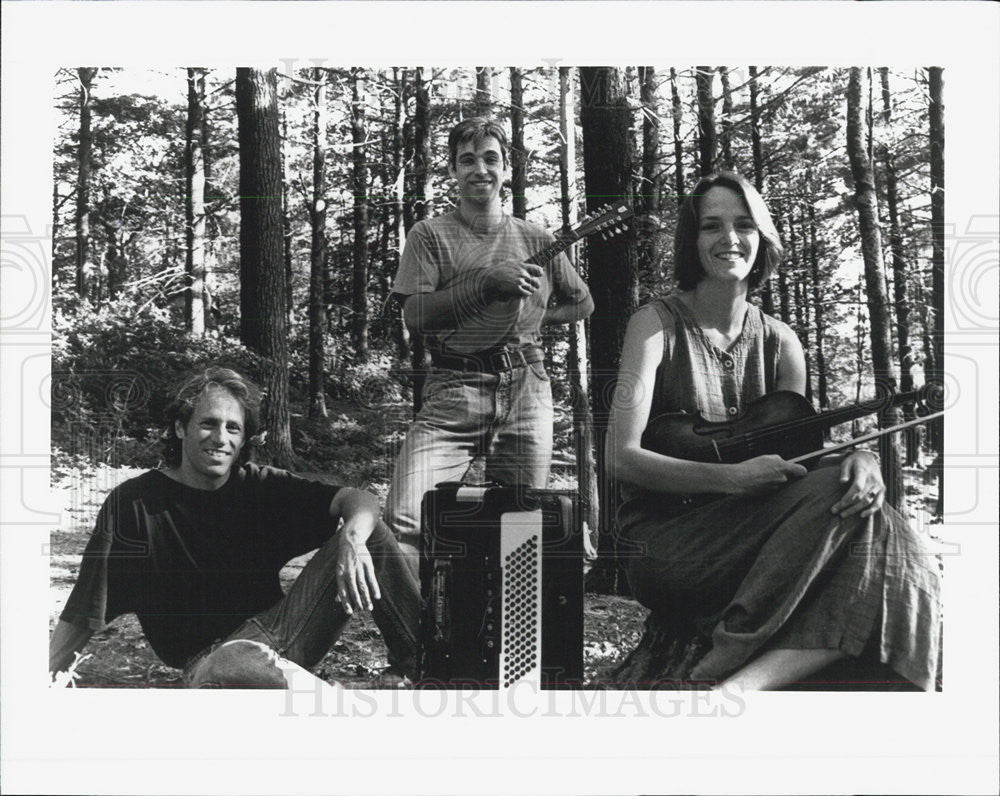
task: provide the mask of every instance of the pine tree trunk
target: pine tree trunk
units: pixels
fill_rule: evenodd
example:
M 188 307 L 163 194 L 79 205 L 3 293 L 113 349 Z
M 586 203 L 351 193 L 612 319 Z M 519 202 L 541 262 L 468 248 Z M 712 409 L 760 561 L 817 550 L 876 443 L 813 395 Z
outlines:
M 907 269 L 899 218 L 898 184 L 893 154 L 889 146 L 882 145 L 881 153 L 885 174 L 886 200 L 889 217 L 890 250 L 892 255 L 893 289 L 898 358 L 900 367 L 900 391 L 905 393 L 914 389 L 912 373 L 913 353 L 910 338 L 910 325 L 907 283 Z M 883 120 L 887 125 L 891 122 L 892 105 L 887 68 L 880 68 L 883 103 Z M 918 452 L 916 433 L 906 433 L 906 463 L 911 466 L 916 460 Z M 908 421 L 915 418 L 912 404 L 904 406 L 903 417 Z
M 244 344 L 258 352 L 264 360 L 264 387 L 267 397 L 266 423 L 267 437 L 265 452 L 272 463 L 286 469 L 294 466 L 289 422 L 285 282 L 283 265 L 281 179 L 281 157 L 276 70 L 237 68 L 236 101 L 238 122 L 240 170 L 240 263 L 241 285 L 241 338 Z
M 325 156 L 327 123 L 326 112 L 327 73 L 324 69 L 317 67 L 313 69 L 313 101 L 314 105 L 312 133 L 313 177 L 313 196 L 310 210 L 311 232 L 309 302 L 309 414 L 310 418 L 324 418 L 328 416 L 325 400 L 325 329 L 326 325 L 324 291 L 324 278 L 327 266 Z
M 778 286 L 779 305 L 778 306 L 780 319 L 785 323 L 791 325 L 791 320 L 789 298 L 788 277 L 789 259 L 787 256 L 784 263 L 779 267 L 777 276 Z M 785 236 L 780 215 L 775 214 L 775 223 L 781 237 L 787 242 L 788 240 Z M 790 246 L 786 251 L 790 251 Z
M 638 291 L 634 237 L 629 233 L 608 241 L 592 240 L 588 247 L 589 288 L 596 306 L 590 322 L 593 382 L 593 403 L 597 449 L 597 467 L 602 507 L 599 546 L 604 561 L 593 572 L 592 585 L 613 589 L 619 586 L 611 530 L 613 503 L 607 490 L 605 435 L 622 344 L 628 320 L 638 304 Z M 621 198 L 631 204 L 631 169 L 633 154 L 630 148 L 631 113 L 618 69 L 603 67 L 581 67 L 581 124 L 583 136 L 585 184 L 589 212 L 608 198 Z
M 363 99 L 363 88 L 364 76 L 359 68 L 351 68 L 351 125 L 353 146 L 352 151 L 353 228 L 354 232 L 353 255 L 352 304 L 352 343 L 357 361 L 366 361 L 368 356 L 368 322 L 367 299 L 368 231 L 367 158 L 365 114 Z
M 206 226 L 205 233 L 205 255 L 203 265 L 203 290 L 202 299 L 206 326 L 211 329 L 216 327 L 212 289 L 216 262 L 215 244 L 213 230 L 217 228 L 212 202 L 219 199 L 218 192 L 213 183 L 211 136 L 212 131 L 210 109 L 207 100 L 202 106 L 202 160 L 205 179 L 204 208 Z
M 931 301 L 933 308 L 933 382 L 942 387 L 944 383 L 944 292 L 945 182 L 944 157 L 945 135 L 943 97 L 943 77 L 941 67 L 930 67 L 928 71 L 929 87 L 929 123 L 931 166 L 932 289 Z M 932 444 L 939 458 L 943 456 L 944 442 L 944 419 L 940 418 L 931 423 Z M 935 514 L 943 518 L 944 494 L 943 469 L 939 467 L 938 502 Z
M 803 230 L 801 268 L 798 248 L 794 212 L 794 207 L 789 213 L 789 245 L 790 263 L 794 279 L 793 293 L 794 303 L 795 328 L 802 345 L 804 354 L 806 371 L 805 396 L 807 400 L 812 401 L 812 363 L 810 337 L 810 331 L 806 303 L 806 293 L 803 286 L 806 255 L 805 235 Z
M 76 292 L 81 297 L 85 297 L 87 288 L 85 271 L 89 255 L 90 219 L 90 184 L 92 143 L 91 120 L 91 91 L 94 78 L 98 70 L 94 67 L 81 67 L 77 69 L 80 86 L 80 114 L 77 174 L 77 197 L 75 219 L 76 251 Z
M 824 342 L 825 329 L 823 307 L 823 292 L 820 282 L 819 258 L 816 237 L 816 228 L 815 205 L 810 201 L 809 206 L 809 229 L 810 237 L 809 254 L 812 282 L 813 308 L 813 326 L 815 330 L 816 350 L 816 366 L 819 406 L 822 411 L 829 408 Z M 810 188 L 812 184 L 810 174 L 809 182 Z
M 704 176 L 713 172 L 715 168 L 717 157 L 717 138 L 715 124 L 713 87 L 714 67 L 700 66 L 696 68 L 696 78 L 698 113 L 699 173 Z
M 679 209 L 685 199 L 686 179 L 684 171 L 683 148 L 681 133 L 681 122 L 682 106 L 677 87 L 677 80 L 675 68 L 670 68 L 672 114 L 674 155 L 676 203 Z
M 658 103 L 654 68 L 648 67 L 639 67 L 640 94 L 643 110 L 643 154 L 641 174 L 641 186 L 636 199 L 638 264 L 639 274 L 648 275 L 656 283 L 660 283 L 659 261 L 660 193 L 661 192 Z
M 864 110 L 861 99 L 862 85 L 862 73 L 860 68 L 851 68 L 847 96 L 847 146 L 859 219 L 872 345 L 872 360 L 877 389 L 884 390 L 894 383 L 896 374 L 892 364 L 890 327 L 888 312 L 873 167 L 864 139 Z M 900 459 L 897 440 L 891 434 L 880 438 L 883 472 L 887 490 L 886 501 L 898 509 L 902 501 L 902 488 Z M 882 427 L 902 421 L 898 409 L 886 409 L 879 418 Z
M 589 367 L 585 319 L 570 325 L 568 363 L 571 392 L 574 438 L 574 449 L 576 453 L 578 490 L 583 508 L 586 527 L 593 534 L 597 534 L 599 518 L 598 484 L 594 456 L 594 423 L 590 405 L 590 393 L 588 381 Z M 573 199 L 577 192 L 575 143 L 576 129 L 573 117 L 573 97 L 570 67 L 559 67 L 559 117 L 561 141 L 559 151 L 562 227 L 570 229 L 577 221 L 576 205 Z M 571 250 L 571 256 L 577 266 L 576 250 Z
M 522 73 L 520 69 L 511 66 L 510 71 L 511 109 L 511 147 L 510 145 L 512 213 L 515 217 L 522 219 L 526 218 L 526 153 L 524 147 L 524 118 Z
M 286 154 L 286 146 L 289 140 L 286 110 L 283 98 L 279 103 L 280 136 L 281 180 L 281 215 L 285 292 L 287 324 L 291 326 L 294 322 L 293 270 L 292 251 L 292 235 L 290 213 L 289 188 L 291 180 L 290 168 Z
M 721 123 L 720 142 L 723 167 L 728 170 L 735 170 L 735 164 L 732 151 L 731 135 L 733 106 L 728 70 L 726 66 L 719 67 L 719 72 L 723 93 L 722 97 L 723 103 L 723 119 Z
M 476 91 L 473 106 L 473 112 L 475 116 L 486 117 L 492 116 L 492 92 L 491 88 L 492 78 L 492 68 L 488 67 L 475 67 L 476 85 Z
M 415 100 L 414 113 L 410 129 L 411 135 L 412 168 L 409 174 L 407 194 L 409 201 L 404 203 L 404 222 L 407 233 L 415 222 L 425 218 L 427 214 L 427 184 L 429 176 L 430 103 L 427 83 L 423 80 L 423 67 L 416 67 L 414 74 L 413 91 Z M 422 405 L 422 389 L 430 363 L 429 353 L 426 349 L 422 335 L 414 334 L 411 339 L 411 358 L 413 373 L 413 394 L 414 416 L 418 413 Z
M 756 189 L 760 194 L 765 194 L 765 183 L 764 162 L 762 140 L 760 125 L 759 90 L 757 82 L 758 73 L 755 66 L 749 66 L 750 122 L 753 180 Z M 773 278 L 769 278 L 762 286 L 761 295 L 762 306 L 765 313 L 775 315 L 775 308 L 773 292 Z M 726 79 L 724 86 L 729 83 Z
M 394 275 L 400 260 L 406 232 L 403 222 L 405 161 L 407 161 L 406 146 L 407 137 L 404 133 L 407 84 L 407 70 L 393 67 L 394 98 L 391 148 L 393 185 L 392 214 L 395 245 L 395 250 L 390 258 Z M 392 334 L 400 360 L 405 361 L 410 357 L 410 340 L 409 333 L 402 320 L 401 309 L 396 302 L 392 302 L 390 308 Z
M 205 176 L 203 148 L 203 128 L 205 93 L 205 68 L 187 68 L 188 111 L 186 124 L 185 157 L 185 216 L 186 260 L 185 323 L 188 334 L 194 337 L 204 336 L 205 330 L 204 285 L 206 220 L 205 211 Z

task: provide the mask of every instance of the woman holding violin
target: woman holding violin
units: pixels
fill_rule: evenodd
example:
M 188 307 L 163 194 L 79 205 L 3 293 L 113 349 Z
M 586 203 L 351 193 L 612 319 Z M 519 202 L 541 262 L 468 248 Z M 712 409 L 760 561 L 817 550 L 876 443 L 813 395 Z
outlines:
M 633 595 L 669 626 L 681 615 L 713 643 L 691 673 L 691 679 L 765 690 L 794 682 L 846 656 L 873 655 L 920 688 L 936 687 L 940 616 L 938 563 L 895 511 L 883 505 L 885 490 L 876 455 L 860 450 L 810 471 L 777 455 L 714 456 L 710 440 L 708 457 L 665 456 L 643 445 L 643 432 L 663 413 L 699 413 L 708 421 L 732 421 L 752 402 L 778 390 L 805 394 L 806 370 L 802 346 L 789 326 L 762 313 L 747 297 L 777 267 L 783 250 L 775 227 L 761 195 L 739 174 L 721 173 L 702 178 L 682 206 L 675 245 L 675 268 L 680 291 L 640 308 L 630 320 L 623 348 L 608 437 L 609 457 L 624 498 L 617 516 Z M 682 495 L 715 496 L 672 517 L 666 507 Z M 784 425 L 778 416 L 771 431 Z

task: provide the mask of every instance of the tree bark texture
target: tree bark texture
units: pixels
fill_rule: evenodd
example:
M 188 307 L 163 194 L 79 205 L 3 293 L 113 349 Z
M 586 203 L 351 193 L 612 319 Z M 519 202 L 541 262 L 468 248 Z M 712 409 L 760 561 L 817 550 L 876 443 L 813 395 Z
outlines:
M 765 175 L 763 149 L 760 123 L 761 115 L 759 100 L 758 72 L 755 66 L 749 66 L 750 124 L 753 182 L 757 191 L 763 195 L 765 191 Z M 775 312 L 772 275 L 762 286 L 761 293 L 762 307 L 765 313 L 773 316 Z M 728 77 L 723 85 L 728 85 Z M 731 113 L 731 98 L 730 109 L 727 113 Z
M 185 154 L 185 217 L 186 261 L 185 323 L 188 333 L 194 337 L 202 337 L 205 332 L 204 280 L 206 251 L 205 246 L 206 220 L 204 199 L 206 182 L 203 146 L 204 138 L 205 68 L 192 67 L 187 69 L 188 109 L 186 123 Z
M 714 68 L 707 66 L 697 66 L 696 71 L 696 89 L 698 112 L 699 174 L 704 176 L 713 172 L 715 168 L 717 157 L 717 139 L 715 121 L 713 88 Z
M 407 70 L 394 67 L 393 72 L 394 97 L 392 135 L 392 177 L 393 181 L 392 212 L 395 247 L 392 252 L 387 252 L 387 258 L 391 261 L 393 275 L 399 264 L 405 239 L 405 231 L 403 219 L 405 188 L 406 136 L 404 132 L 405 120 L 405 105 L 408 79 Z M 391 315 L 391 324 L 392 334 L 400 361 L 407 361 L 410 356 L 410 340 L 409 333 L 402 320 L 401 310 L 396 302 L 391 302 L 388 310 Z
M 640 228 L 638 235 L 638 268 L 640 273 L 651 274 L 656 284 L 661 281 L 659 269 L 661 168 L 660 164 L 658 103 L 655 70 L 648 66 L 639 68 L 640 94 L 643 112 L 643 149 L 641 175 L 641 186 L 636 200 L 637 222 Z
M 816 224 L 815 207 L 811 201 L 809 207 L 809 258 L 812 281 L 813 313 L 813 326 L 815 330 L 816 350 L 816 367 L 819 404 L 821 411 L 829 408 L 824 342 L 825 329 L 823 300 L 824 292 L 820 282 L 819 255 L 816 237 Z
M 476 88 L 473 106 L 473 115 L 481 117 L 488 117 L 492 116 L 492 79 L 493 75 L 491 67 L 475 67 L 476 84 Z
M 943 95 L 943 73 L 941 67 L 930 67 L 928 71 L 929 89 L 929 126 L 931 165 L 930 171 L 931 181 L 932 275 L 931 303 L 933 307 L 933 379 L 936 384 L 943 387 L 944 381 L 944 278 L 945 256 L 945 181 L 944 158 L 945 134 Z M 943 454 L 944 422 L 942 418 L 931 422 L 932 442 L 939 456 Z M 942 474 L 939 481 L 939 493 L 938 516 L 942 516 L 944 486 Z
M 286 286 L 283 269 L 281 159 L 276 70 L 238 68 L 236 82 L 240 172 L 240 263 L 241 285 L 241 338 L 244 344 L 258 352 L 263 357 L 267 439 L 265 452 L 271 463 L 284 468 L 294 468 L 289 421 L 286 322 Z
M 685 197 L 686 185 L 683 154 L 683 143 L 681 135 L 681 126 L 682 106 L 677 86 L 676 70 L 671 66 L 670 73 L 672 117 L 673 134 L 675 190 L 677 207 L 682 205 Z
M 363 93 L 364 77 L 360 68 L 351 68 L 351 107 L 352 155 L 353 226 L 354 233 L 352 287 L 352 314 L 351 335 L 355 356 L 360 361 L 365 361 L 368 356 L 367 270 L 368 262 L 368 201 L 367 184 L 368 172 L 366 138 L 366 125 Z
M 859 221 L 872 346 L 872 361 L 877 390 L 883 391 L 895 382 L 896 373 L 891 359 L 891 337 L 882 253 L 873 165 L 864 140 L 865 123 L 864 108 L 862 104 L 862 69 L 851 67 L 847 96 L 847 144 Z M 898 444 L 891 434 L 880 437 L 883 471 L 887 489 L 886 501 L 899 509 L 902 499 L 902 482 Z M 901 413 L 896 409 L 888 409 L 879 416 L 880 425 L 884 427 L 901 421 Z
M 526 154 L 524 146 L 524 120 L 522 71 L 518 68 L 510 67 L 511 114 L 511 144 L 510 148 L 512 215 L 523 220 L 526 216 Z
M 414 111 L 410 126 L 410 151 L 413 165 L 407 176 L 407 200 L 404 204 L 404 223 L 407 233 L 414 223 L 427 217 L 427 187 L 429 175 L 430 103 L 428 86 L 423 77 L 423 67 L 416 67 L 414 74 L 413 88 L 414 102 Z M 411 352 L 414 416 L 418 413 L 422 405 L 422 389 L 430 363 L 429 353 L 426 349 L 422 335 L 414 334 L 411 338 Z
M 86 294 L 86 267 L 89 255 L 90 219 L 90 185 L 92 146 L 91 115 L 91 93 L 93 81 L 98 71 L 96 67 L 81 67 L 77 70 L 80 87 L 79 137 L 77 159 L 77 197 L 75 219 L 76 254 L 75 259 L 75 277 L 77 294 L 83 298 Z
M 592 398 L 596 433 L 598 478 L 603 482 L 600 495 L 602 510 L 599 551 L 604 553 L 610 576 L 604 585 L 612 589 L 618 587 L 610 524 L 615 503 L 609 499 L 605 462 L 605 435 L 623 340 L 628 320 L 639 302 L 634 235 L 627 233 L 609 241 L 591 240 L 588 247 L 589 288 L 596 307 L 590 320 L 592 363 Z M 633 156 L 630 146 L 631 113 L 621 75 L 617 69 L 604 67 L 581 67 L 579 71 L 581 87 L 581 124 L 583 136 L 585 184 L 588 211 L 593 211 L 606 200 L 631 202 L 631 171 Z
M 576 453 L 578 489 L 586 523 L 590 532 L 596 534 L 599 527 L 599 507 L 597 474 L 594 455 L 594 424 L 590 404 L 590 394 L 588 378 L 589 364 L 585 319 L 570 325 L 568 360 L 573 419 L 574 449 Z M 559 113 L 560 135 L 559 159 L 561 196 L 561 216 L 563 228 L 571 228 L 577 221 L 575 198 L 577 189 L 575 144 L 576 128 L 573 117 L 572 75 L 569 67 L 559 67 Z M 576 266 L 578 261 L 575 249 L 570 251 L 570 256 Z
M 313 114 L 312 137 L 313 193 L 310 210 L 311 232 L 310 259 L 309 308 L 309 417 L 314 418 L 324 418 L 328 416 L 325 401 L 325 337 L 326 321 L 324 283 L 327 261 L 326 216 L 326 145 L 327 117 L 326 106 L 327 74 L 325 69 L 317 67 L 313 72 Z
M 722 89 L 723 115 L 721 123 L 720 140 L 721 156 L 723 168 L 730 170 L 735 169 L 732 147 L 732 127 L 733 105 L 728 68 L 721 65 L 719 72 Z

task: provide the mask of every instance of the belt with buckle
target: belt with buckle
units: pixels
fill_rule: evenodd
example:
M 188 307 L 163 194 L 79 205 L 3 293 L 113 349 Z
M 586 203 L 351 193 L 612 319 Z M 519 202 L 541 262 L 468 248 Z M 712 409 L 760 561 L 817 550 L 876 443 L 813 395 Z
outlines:
M 445 352 L 439 349 L 431 349 L 431 357 L 434 367 L 443 369 L 488 373 L 494 374 L 539 362 L 544 361 L 544 352 L 540 346 L 527 346 L 522 348 L 512 349 L 502 347 L 466 354 L 455 352 Z

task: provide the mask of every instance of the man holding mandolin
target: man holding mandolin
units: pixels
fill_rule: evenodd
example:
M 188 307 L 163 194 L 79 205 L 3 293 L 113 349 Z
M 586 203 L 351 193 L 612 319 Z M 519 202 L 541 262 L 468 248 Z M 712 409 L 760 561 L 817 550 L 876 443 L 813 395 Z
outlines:
M 453 212 L 417 223 L 409 232 L 393 289 L 402 304 L 405 323 L 412 334 L 424 336 L 434 367 L 423 385 L 422 406 L 397 458 L 386 505 L 386 520 L 416 568 L 423 494 L 440 482 L 461 480 L 476 455 L 486 456 L 486 480 L 545 488 L 552 450 L 552 398 L 540 338 L 541 325 L 569 323 L 586 317 L 594 310 L 589 291 L 551 236 L 542 229 L 503 212 L 499 190 L 509 175 L 507 138 L 502 127 L 491 120 L 477 117 L 461 121 L 449 134 L 449 170 L 459 189 L 458 205 Z
M 807 435 L 802 417 L 806 375 L 803 348 L 789 326 L 762 313 L 747 297 L 777 267 L 782 251 L 776 228 L 760 194 L 741 176 L 725 173 L 703 177 L 682 205 L 675 244 L 675 270 L 680 290 L 640 309 L 629 320 L 607 442 L 623 498 L 618 513 L 632 591 L 660 626 L 692 626 L 708 650 L 687 674 L 690 680 L 756 689 L 782 687 L 847 658 L 861 658 L 922 688 L 934 689 L 937 678 L 940 615 L 938 562 L 896 511 L 883 504 L 885 490 L 876 456 L 859 450 L 810 471 L 792 459 L 812 459 L 808 452 L 791 450 L 785 444 L 797 435 L 807 445 L 823 436 Z M 765 417 L 756 429 L 736 427 L 759 414 Z M 734 428 L 713 436 L 729 420 Z

